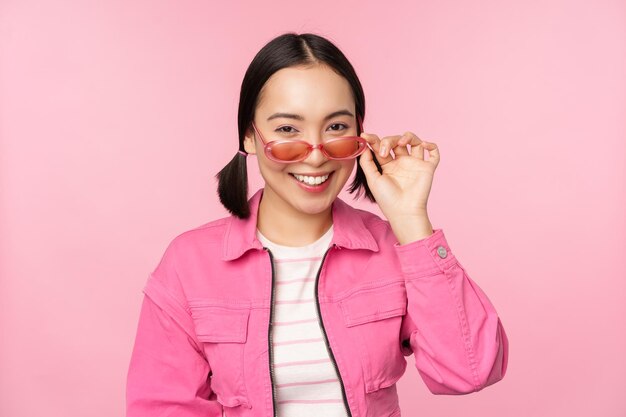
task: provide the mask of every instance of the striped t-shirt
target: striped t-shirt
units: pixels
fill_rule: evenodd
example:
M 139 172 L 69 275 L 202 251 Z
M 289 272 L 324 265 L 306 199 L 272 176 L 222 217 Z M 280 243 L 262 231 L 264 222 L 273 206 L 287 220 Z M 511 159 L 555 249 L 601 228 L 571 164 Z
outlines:
M 278 245 L 270 241 L 257 229 L 257 236 L 261 243 L 272 252 L 274 265 L 274 296 L 272 334 L 272 352 L 274 383 L 277 416 L 282 417 L 335 417 L 347 415 L 344 404 L 339 379 L 327 349 L 321 329 L 316 307 L 315 284 L 317 274 L 324 254 L 329 247 L 333 234 L 332 224 L 328 231 L 316 241 L 305 246 L 295 247 Z

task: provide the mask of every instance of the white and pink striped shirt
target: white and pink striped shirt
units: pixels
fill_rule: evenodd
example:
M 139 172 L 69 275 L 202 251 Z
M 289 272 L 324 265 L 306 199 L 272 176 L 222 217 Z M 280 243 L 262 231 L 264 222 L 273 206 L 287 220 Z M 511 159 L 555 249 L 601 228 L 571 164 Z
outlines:
M 315 281 L 323 256 L 330 244 L 333 234 L 332 224 L 328 231 L 316 241 L 306 246 L 294 247 L 278 245 L 269 240 L 257 230 L 257 238 L 272 252 L 274 265 L 274 298 L 272 332 L 272 354 L 277 416 L 282 417 L 330 417 L 347 416 L 343 400 L 339 379 L 326 347 L 317 312 L 315 293 Z

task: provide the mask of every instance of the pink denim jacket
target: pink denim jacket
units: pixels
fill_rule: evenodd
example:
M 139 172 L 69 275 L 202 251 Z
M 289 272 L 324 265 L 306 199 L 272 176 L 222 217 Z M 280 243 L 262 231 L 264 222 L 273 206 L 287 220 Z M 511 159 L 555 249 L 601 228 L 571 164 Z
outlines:
M 387 222 L 371 212 L 355 209 L 337 197 L 332 207 L 334 233 L 332 242 L 322 261 L 316 283 L 317 307 L 329 354 L 338 372 L 345 406 L 351 417 L 380 417 L 401 416 L 395 382 L 405 373 L 407 355 L 414 354 L 416 371 L 433 394 L 466 394 L 480 390 L 504 378 L 508 359 L 508 340 L 496 310 L 485 294 L 468 275 L 451 250 L 441 228 L 424 239 L 400 245 Z M 147 279 L 137 332 L 126 381 L 126 417 L 212 417 L 216 416 L 271 417 L 275 415 L 272 382 L 270 329 L 273 281 L 272 255 L 256 238 L 257 211 L 264 189 L 260 188 L 249 200 L 251 215 L 246 221 L 233 216 L 221 218 L 180 234 L 171 241 L 157 267 Z

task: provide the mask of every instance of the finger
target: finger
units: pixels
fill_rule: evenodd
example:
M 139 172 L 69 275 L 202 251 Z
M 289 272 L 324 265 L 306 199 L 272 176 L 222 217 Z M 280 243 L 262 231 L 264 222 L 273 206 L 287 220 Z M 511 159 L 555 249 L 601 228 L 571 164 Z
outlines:
M 424 149 L 423 142 L 415 133 L 408 131 L 404 133 L 402 140 L 400 140 L 400 144 L 408 144 L 410 147 L 410 154 L 415 157 L 419 159 L 423 159 L 424 155 L 423 151 Z
M 400 142 L 402 144 L 407 144 L 413 146 L 415 146 L 422 142 L 422 141 L 415 133 L 408 131 L 403 134 L 401 139 Z
M 422 160 L 424 160 L 424 154 L 423 141 L 417 145 L 412 147 L 411 151 L 411 155 L 416 158 Z
M 385 155 L 392 153 L 395 160 L 396 156 L 404 155 L 408 156 L 410 154 L 407 148 L 407 144 L 411 139 L 407 132 L 402 135 L 395 135 L 386 137 L 381 140 L 381 149 L 384 145 L 385 151 L 382 153 Z
M 439 164 L 440 158 L 439 148 L 436 143 L 430 142 L 423 142 L 423 146 L 428 152 L 429 161 L 433 163 L 436 167 Z
M 393 158 L 388 152 L 386 157 L 380 156 L 380 151 L 381 141 L 378 136 L 374 134 L 362 133 L 361 136 L 365 138 L 368 142 L 375 153 L 375 157 L 378 162 L 381 165 L 388 162 L 393 160 Z
M 372 150 L 368 148 L 367 150 L 360 155 L 360 164 L 363 170 L 367 180 L 368 184 L 372 184 L 373 180 L 381 175 L 376 166 L 374 162 L 373 157 Z
M 402 155 L 408 156 L 410 155 L 406 145 L 407 139 L 406 141 L 405 135 L 402 135 L 398 141 L 397 145 L 392 150 L 394 154 L 395 157 Z
M 395 135 L 391 136 L 388 136 L 381 139 L 380 150 L 379 154 L 383 157 L 388 157 L 390 150 L 394 149 L 397 146 L 398 142 L 402 137 L 402 135 Z
M 370 133 L 361 132 L 360 137 L 364 138 L 368 143 L 372 147 L 380 141 L 380 140 L 377 135 Z

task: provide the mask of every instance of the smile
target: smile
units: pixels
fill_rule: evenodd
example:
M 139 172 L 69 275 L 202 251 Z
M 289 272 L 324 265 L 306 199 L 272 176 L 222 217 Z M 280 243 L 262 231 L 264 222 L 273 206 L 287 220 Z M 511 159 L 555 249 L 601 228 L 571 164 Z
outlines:
M 323 183 L 329 178 L 330 174 L 325 175 L 321 176 L 314 176 L 316 177 L 300 175 L 296 174 L 292 174 L 297 180 L 308 185 L 315 186 Z

